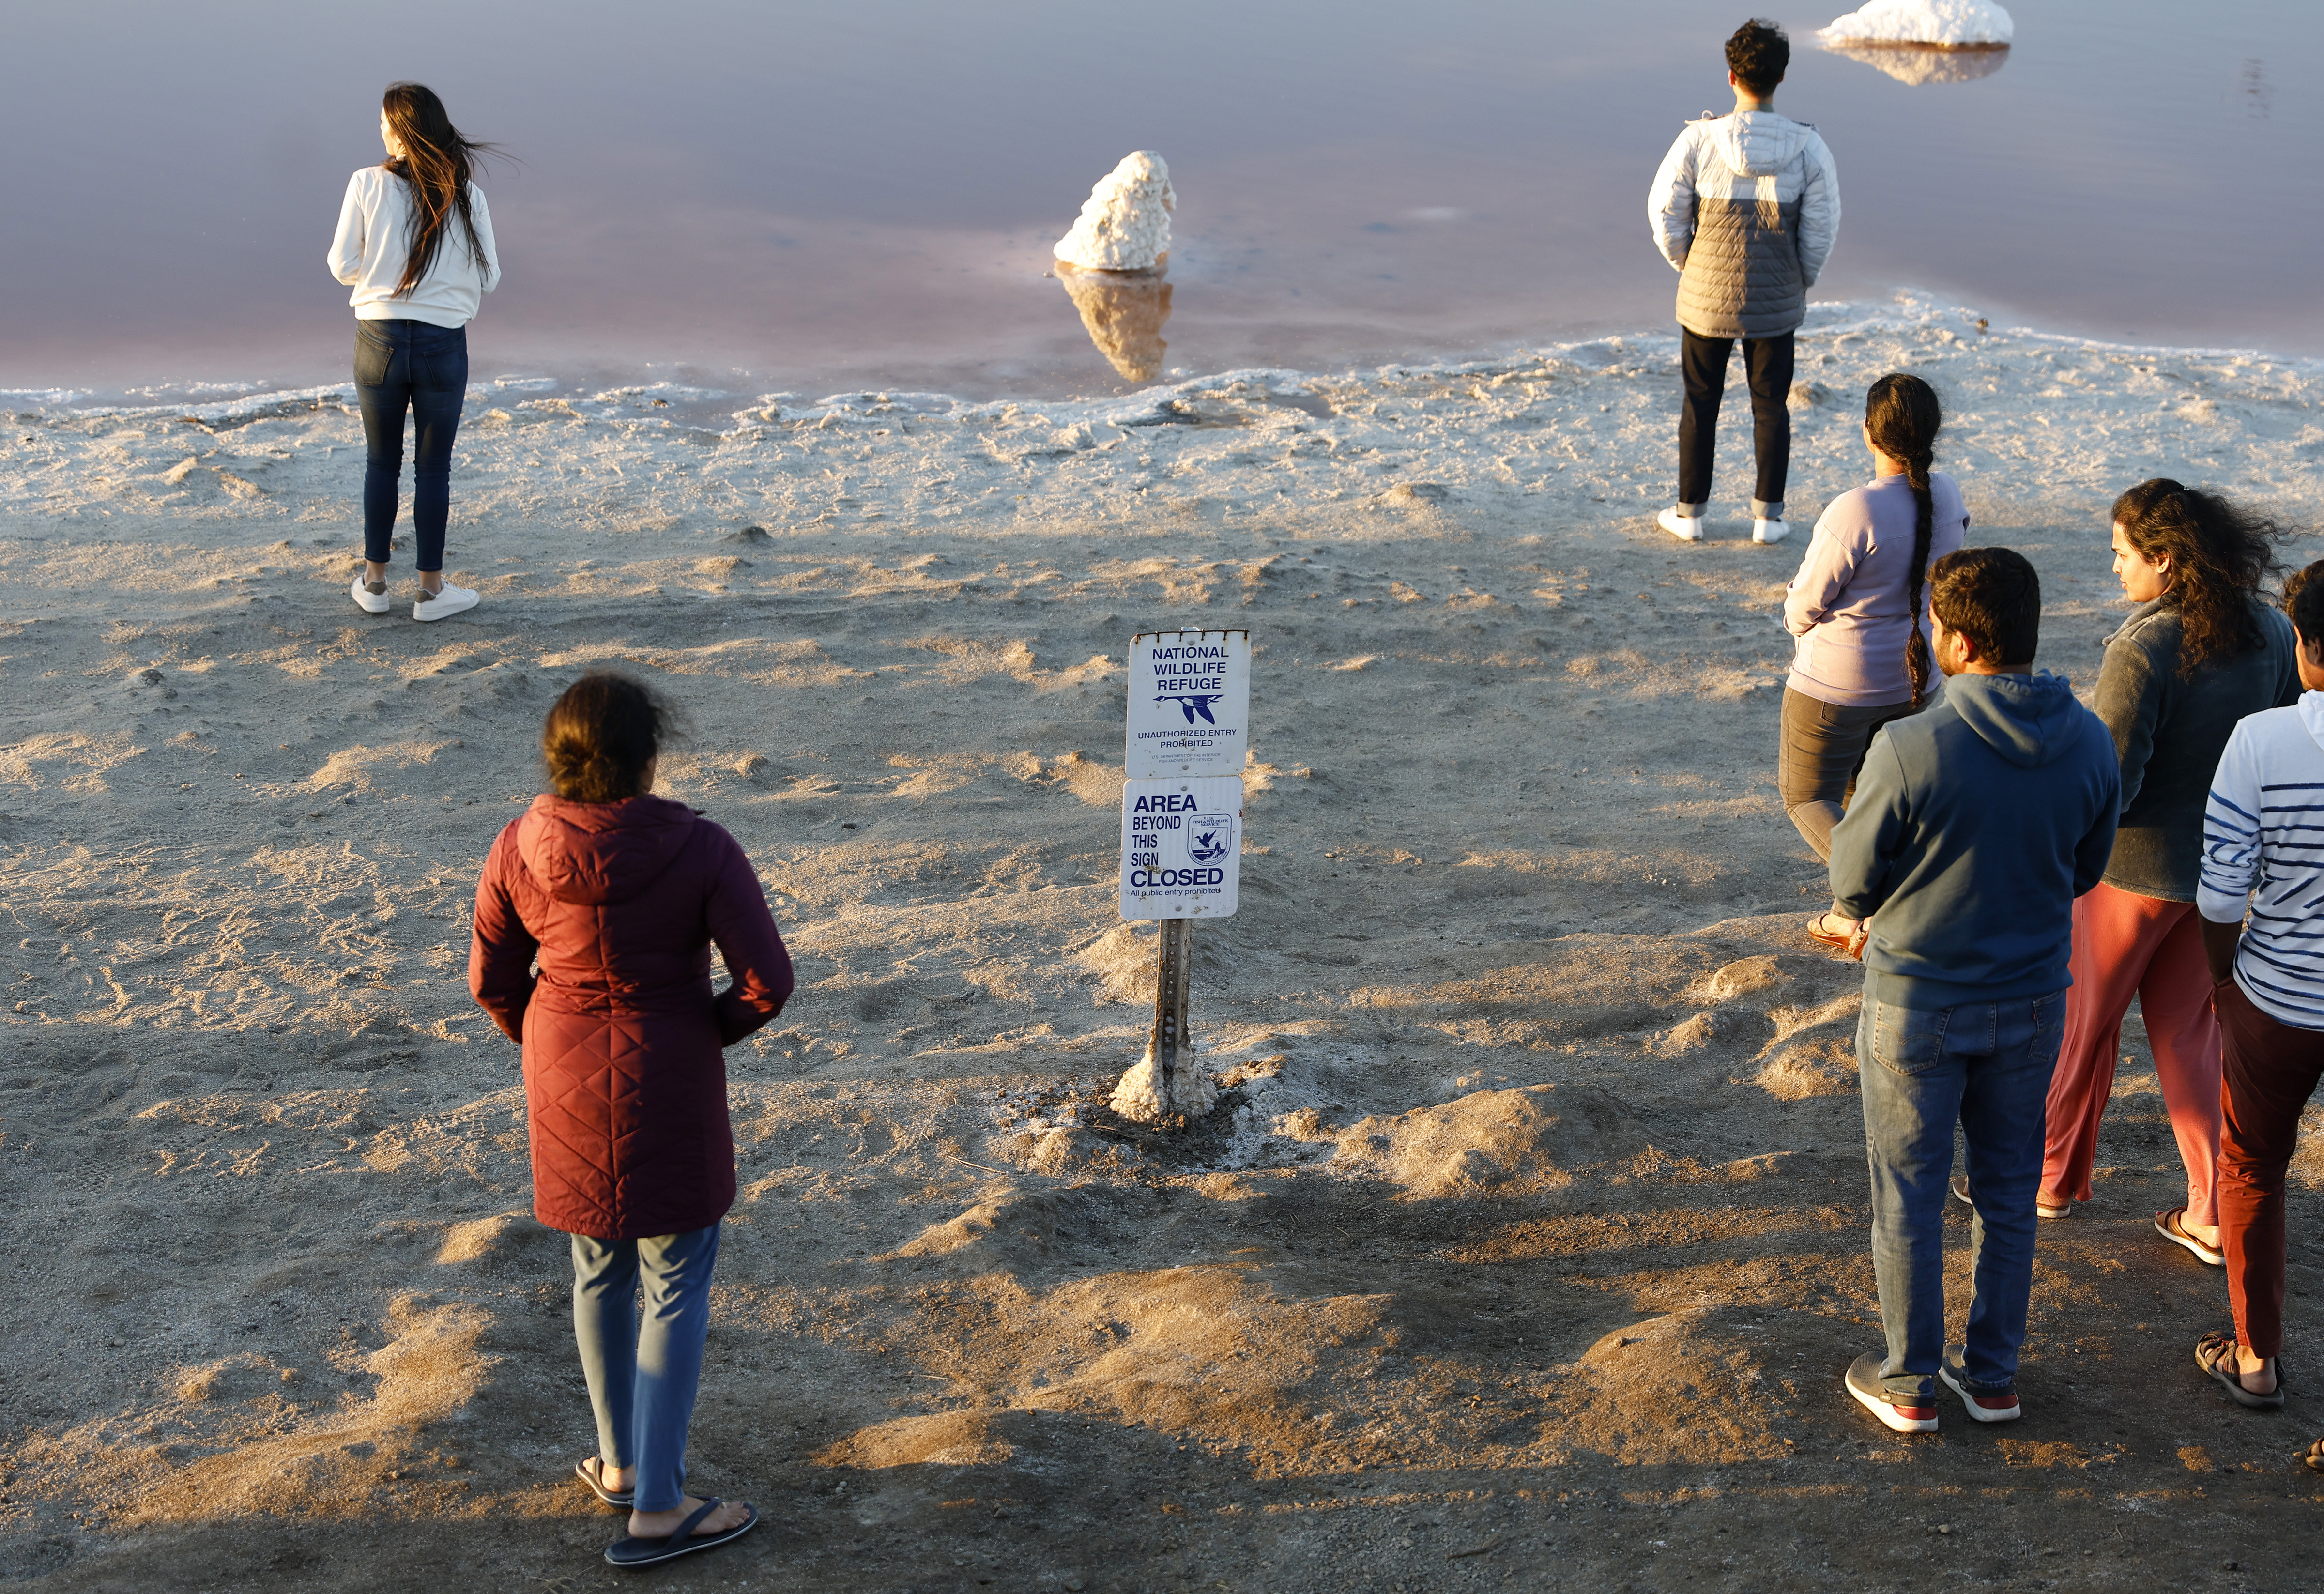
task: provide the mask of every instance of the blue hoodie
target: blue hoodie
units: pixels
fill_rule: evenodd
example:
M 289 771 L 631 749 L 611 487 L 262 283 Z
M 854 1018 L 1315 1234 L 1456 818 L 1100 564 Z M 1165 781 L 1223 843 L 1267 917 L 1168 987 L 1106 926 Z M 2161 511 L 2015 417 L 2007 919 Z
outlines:
M 1830 875 L 1838 912 L 1868 921 L 1866 999 L 1918 1009 L 2043 995 L 2069 987 L 2072 900 L 2099 882 L 2116 830 L 2121 767 L 2105 723 L 2074 700 L 2065 677 L 2040 675 L 1960 675 L 1948 678 L 1941 702 L 1923 714 L 1892 722 L 1874 737 L 1845 817 L 1832 833 Z

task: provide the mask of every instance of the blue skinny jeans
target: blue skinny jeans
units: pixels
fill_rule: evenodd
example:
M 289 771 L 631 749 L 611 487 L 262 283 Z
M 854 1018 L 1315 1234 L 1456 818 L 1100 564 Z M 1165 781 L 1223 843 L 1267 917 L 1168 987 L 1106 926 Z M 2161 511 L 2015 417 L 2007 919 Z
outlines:
M 1953 1128 L 1959 1121 L 1967 1143 L 1967 1175 L 1976 1214 L 1972 1226 L 1973 1294 L 1966 1328 L 1961 1381 L 1976 1394 L 2011 1393 L 2028 1314 L 2035 1244 L 2035 1205 L 2044 1151 L 2045 1101 L 2062 1040 L 2066 991 L 2049 995 L 1925 1010 L 1866 1000 L 1856 1037 L 1871 1190 L 1873 1258 L 1887 1349 L 1883 1387 L 1909 1402 L 1932 1400 L 1945 1347 L 1943 1222 L 1953 1160 Z
M 354 376 L 367 447 L 363 502 L 366 560 L 387 564 L 399 503 L 406 412 L 410 411 L 415 434 L 413 508 L 417 569 L 424 573 L 442 570 L 448 514 L 451 458 L 466 387 L 468 365 L 465 329 L 406 319 L 359 319 L 354 352 Z
M 607 1466 L 636 1468 L 634 1510 L 652 1513 L 678 1508 L 685 1496 L 684 1454 L 698 1385 L 709 1315 L 709 1292 L 721 1230 L 715 1225 L 679 1234 L 628 1240 L 604 1240 L 579 1235 L 569 1236 L 575 1275 L 573 1303 L 576 1337 L 595 1417 L 601 1460 Z M 643 1283 L 642 1332 L 635 1301 Z

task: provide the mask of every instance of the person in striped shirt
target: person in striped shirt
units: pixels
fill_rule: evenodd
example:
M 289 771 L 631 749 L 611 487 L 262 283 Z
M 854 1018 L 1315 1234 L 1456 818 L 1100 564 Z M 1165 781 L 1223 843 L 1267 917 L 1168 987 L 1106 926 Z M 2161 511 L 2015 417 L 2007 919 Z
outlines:
M 2297 1144 L 2301 1113 L 2324 1075 L 2324 560 L 2288 582 L 2302 696 L 2294 705 L 2245 716 L 2228 737 L 2208 797 L 2197 905 L 2223 1041 L 2223 1083 L 2218 1205 L 2235 1331 L 2207 1334 L 2195 1348 L 2197 1366 L 2244 1407 L 2277 1410 L 2285 1404 L 2279 1376 L 2287 1258 L 2285 1175 Z M 2324 1469 L 2324 1440 L 2303 1459 Z

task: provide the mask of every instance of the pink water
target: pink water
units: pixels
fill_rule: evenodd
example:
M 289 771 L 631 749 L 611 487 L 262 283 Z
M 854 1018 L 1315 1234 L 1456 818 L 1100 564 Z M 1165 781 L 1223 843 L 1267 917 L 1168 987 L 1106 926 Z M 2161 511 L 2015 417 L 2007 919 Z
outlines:
M 1041 1 L 796 0 L 792 4 L 408 3 L 388 10 L 290 5 L 81 4 L 15 12 L 0 71 L 0 388 L 190 391 L 203 382 L 294 385 L 344 376 L 349 312 L 321 262 L 347 171 L 374 160 L 377 92 L 392 77 L 429 81 L 465 129 L 522 157 L 487 180 L 508 278 L 471 331 L 475 369 L 817 393 L 860 383 L 974 392 L 1102 392 L 1125 384 L 1093 347 L 1047 264 L 1091 183 L 1131 148 L 1163 152 L 1179 192 L 1167 365 L 1177 372 L 1434 357 L 1670 321 L 1673 278 L 1647 241 L 1645 186 L 1683 119 L 1729 104 L 1719 46 L 1745 8 L 1686 0 L 1554 7 L 1531 0 L 1277 0 L 1120 8 Z M 2005 321 L 2136 341 L 2324 352 L 2312 152 L 2324 141 L 2324 10 L 2309 0 L 2027 0 L 2014 7 L 2020 41 L 1991 77 L 1915 88 L 1814 47 L 1812 31 L 1845 5 L 1785 17 L 1796 54 L 1776 106 L 1822 129 L 1840 165 L 1847 217 L 1821 297 L 1867 297 L 1915 285 Z

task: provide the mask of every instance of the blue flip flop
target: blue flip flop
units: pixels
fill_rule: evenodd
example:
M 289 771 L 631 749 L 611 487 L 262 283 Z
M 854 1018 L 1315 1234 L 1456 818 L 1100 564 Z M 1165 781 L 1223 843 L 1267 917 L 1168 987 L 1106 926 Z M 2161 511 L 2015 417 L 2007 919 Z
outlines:
M 622 1508 L 633 1508 L 634 1490 L 608 1490 L 601 1481 L 596 1470 L 604 1465 L 600 1460 L 593 1468 L 594 1457 L 576 1463 L 575 1473 L 606 1506 Z
M 624 1536 L 609 1546 L 604 1553 L 605 1561 L 617 1568 L 634 1569 L 657 1564 L 692 1553 L 717 1547 L 737 1539 L 756 1525 L 761 1516 L 752 1506 L 744 1507 L 749 1514 L 742 1522 L 721 1533 L 696 1535 L 693 1529 L 724 1502 L 713 1497 L 689 1516 L 667 1537 Z

